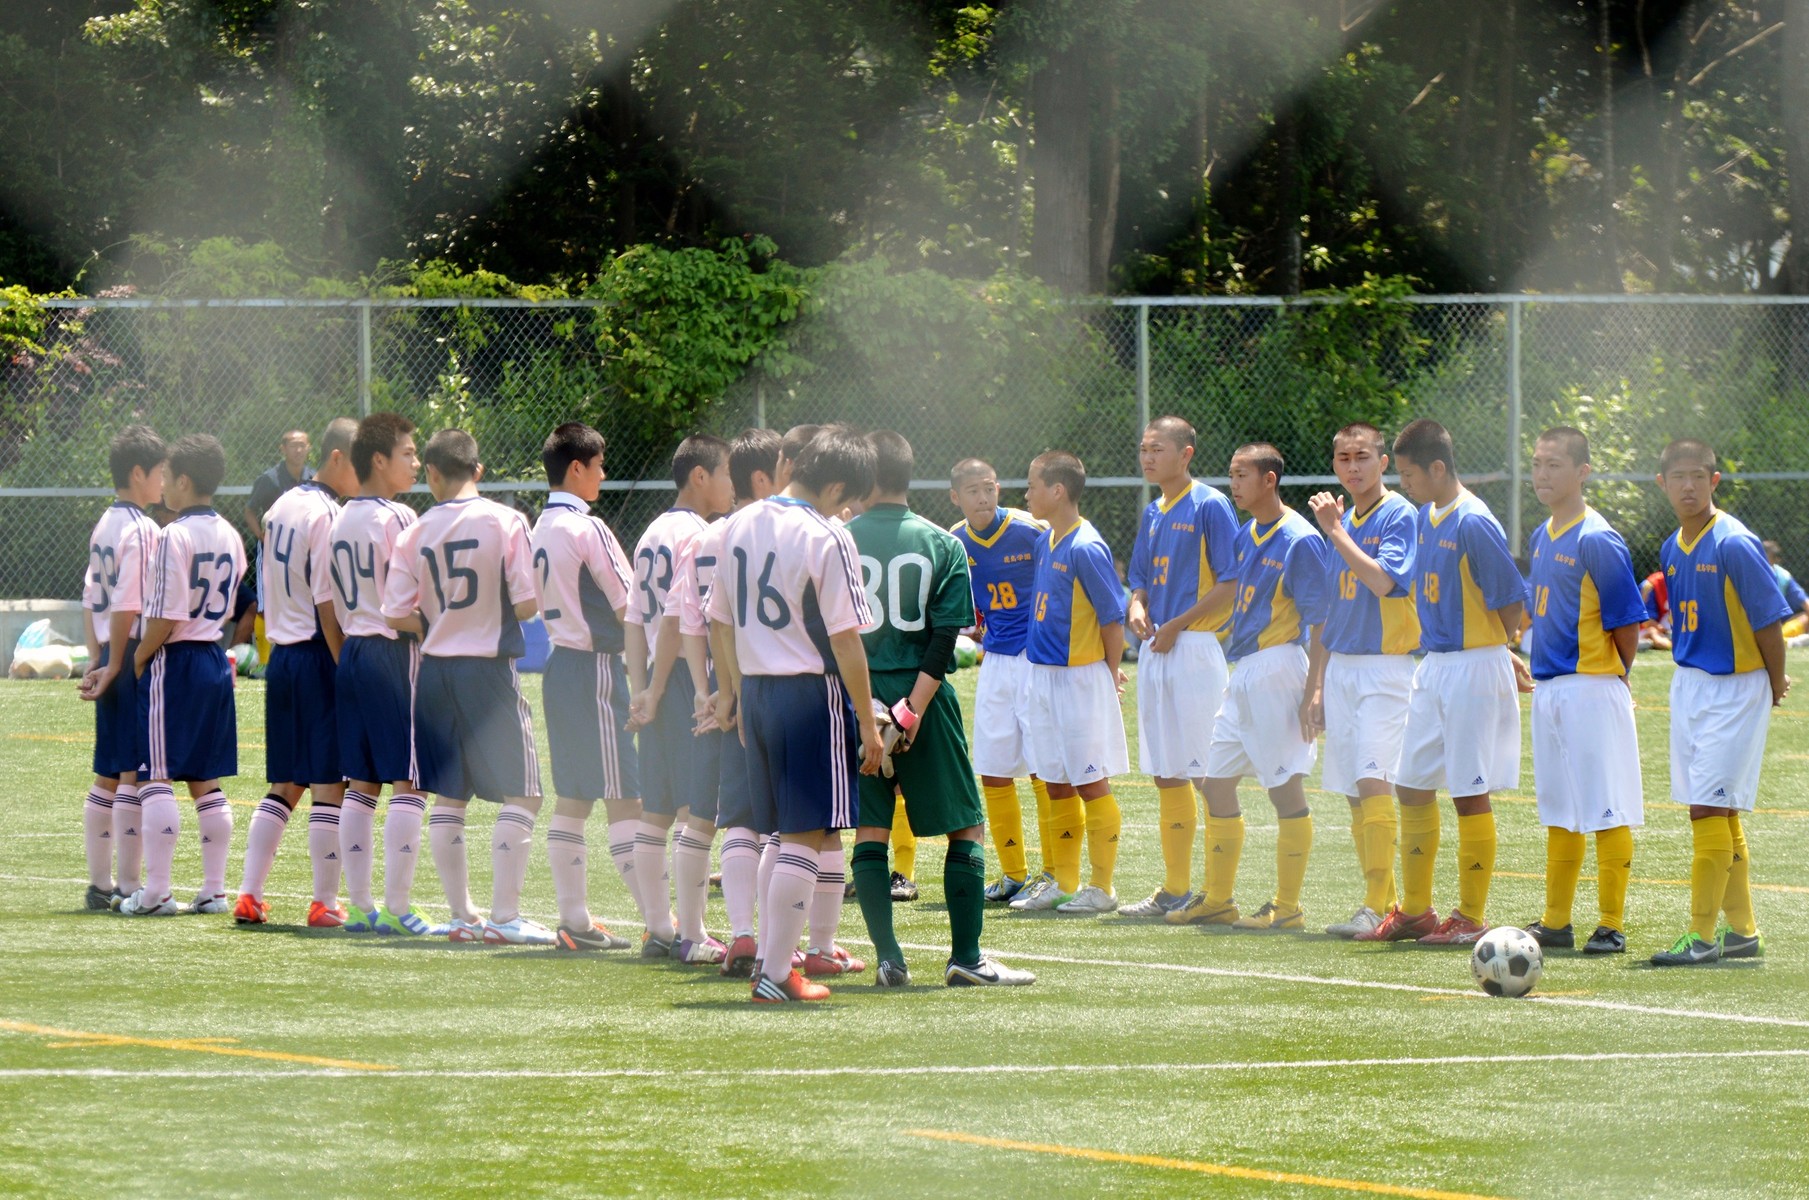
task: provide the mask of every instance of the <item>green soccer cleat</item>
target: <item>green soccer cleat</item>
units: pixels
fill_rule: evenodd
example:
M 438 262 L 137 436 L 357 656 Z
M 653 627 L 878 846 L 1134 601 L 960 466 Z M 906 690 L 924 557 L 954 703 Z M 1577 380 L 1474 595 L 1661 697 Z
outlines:
M 342 927 L 348 933 L 368 933 L 375 932 L 381 910 L 376 908 L 365 910 L 354 904 L 348 904 L 348 915 Z
M 1719 941 L 1707 941 L 1691 930 L 1678 938 L 1670 950 L 1652 955 L 1650 961 L 1653 966 L 1688 966 L 1710 964 L 1718 961 L 1721 957 L 1721 947 Z
M 1764 938 L 1756 933 L 1750 937 L 1736 932 L 1729 926 L 1723 925 L 1718 933 L 1716 942 L 1720 950 L 1720 958 L 1727 959 L 1763 958 L 1764 954 Z
M 401 936 L 422 936 L 429 933 L 432 927 L 417 909 L 411 906 L 406 912 L 398 915 L 386 907 L 380 907 L 376 912 L 370 931 L 378 935 Z

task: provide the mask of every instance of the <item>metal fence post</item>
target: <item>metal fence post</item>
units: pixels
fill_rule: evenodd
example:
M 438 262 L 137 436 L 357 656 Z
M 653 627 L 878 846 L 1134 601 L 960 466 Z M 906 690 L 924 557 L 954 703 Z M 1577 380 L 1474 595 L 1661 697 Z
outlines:
M 763 429 L 767 427 L 766 420 L 766 405 L 764 385 L 764 380 L 757 382 L 755 391 L 756 407 L 754 427 Z
M 1139 444 L 1144 431 L 1151 422 L 1149 321 L 1150 307 L 1147 302 L 1137 305 L 1137 323 L 1136 354 L 1137 368 L 1136 387 L 1138 414 L 1138 425 L 1133 435 L 1133 444 Z M 1146 507 L 1151 499 L 1151 487 L 1146 480 L 1140 487 L 1141 505 Z
M 371 305 L 367 298 L 358 304 L 360 345 L 359 350 L 359 411 L 361 417 L 368 417 L 371 412 Z
M 1507 319 L 1506 378 L 1508 396 L 1507 433 L 1507 467 L 1510 485 L 1508 512 L 1508 535 L 1510 548 L 1518 555 L 1522 546 L 1522 504 L 1523 474 L 1521 442 L 1522 397 L 1521 391 L 1521 303 L 1518 299 L 1508 299 Z

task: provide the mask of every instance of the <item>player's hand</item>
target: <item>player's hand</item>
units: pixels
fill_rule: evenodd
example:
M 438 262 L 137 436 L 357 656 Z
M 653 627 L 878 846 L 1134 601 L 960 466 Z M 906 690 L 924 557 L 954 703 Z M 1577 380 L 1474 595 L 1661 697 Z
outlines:
M 1146 642 L 1153 653 L 1168 653 L 1175 646 L 1182 628 L 1179 622 L 1172 620 L 1155 627 L 1152 636 Z
M 1153 628 L 1148 618 L 1147 607 L 1134 595 L 1129 603 L 1126 623 L 1131 632 L 1141 641 L 1146 641 L 1150 638 Z
M 1784 674 L 1781 690 L 1774 687 L 1773 694 L 1773 707 L 1780 706 L 1789 694 L 1793 681 L 1791 677 Z
M 738 729 L 738 717 L 735 693 L 720 688 L 714 695 L 714 716 L 717 727 L 726 732 Z M 745 737 L 743 733 L 741 740 L 745 746 Z
M 659 699 L 649 691 L 644 691 L 631 698 L 626 728 L 631 732 L 637 731 L 651 723 Z
M 1323 531 L 1329 534 L 1339 526 L 1344 512 L 1343 500 L 1326 490 L 1312 496 L 1308 502 L 1315 519 Z
M 1517 691 L 1523 694 L 1529 694 L 1534 691 L 1536 685 L 1528 665 L 1525 660 L 1510 652 L 1510 659 L 1512 663 L 1516 682 Z
M 1304 698 L 1301 706 L 1301 719 L 1303 736 L 1309 741 L 1325 730 L 1323 692 L 1322 689 L 1308 693 Z
M 1121 668 L 1114 671 L 1114 682 L 1117 695 L 1122 699 L 1128 682 L 1128 678 L 1125 672 Z
M 866 775 L 879 774 L 884 756 L 884 748 L 876 723 L 866 721 L 861 728 L 861 748 L 860 773 Z
M 78 696 L 84 701 L 96 701 L 104 694 L 117 678 L 118 666 L 110 664 L 109 667 L 92 669 L 85 673 L 78 685 Z
M 715 706 L 718 693 L 713 692 L 706 695 L 698 695 L 694 706 L 693 719 L 693 735 L 700 736 L 718 730 Z

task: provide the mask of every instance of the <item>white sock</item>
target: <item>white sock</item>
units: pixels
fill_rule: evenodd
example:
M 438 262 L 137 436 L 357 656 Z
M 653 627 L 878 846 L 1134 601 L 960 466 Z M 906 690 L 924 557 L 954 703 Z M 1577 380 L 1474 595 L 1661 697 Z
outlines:
M 586 821 L 584 817 L 556 815 L 551 818 L 546 841 L 546 852 L 553 880 L 560 921 L 568 929 L 587 930 L 594 924 L 587 902 L 588 847 L 585 832 Z
M 291 816 L 291 809 L 274 794 L 267 794 L 255 810 L 248 827 L 242 879 L 239 892 L 261 900 L 278 848 Z
M 426 803 L 424 797 L 411 793 L 392 794 L 386 811 L 384 835 L 385 869 L 385 907 L 398 918 L 409 911 L 414 877 L 419 856 Z
M 339 836 L 340 810 L 337 806 L 326 806 L 315 803 L 310 805 L 308 828 L 309 848 L 313 879 L 313 899 L 329 908 L 337 907 L 342 865 L 339 854 Z
M 171 785 L 166 782 L 153 782 L 141 788 L 145 850 L 144 891 L 150 903 L 156 904 L 170 897 L 172 892 L 173 859 L 181 827 L 180 814 Z
M 428 818 L 429 838 L 432 854 L 452 916 L 457 920 L 472 921 L 475 917 L 468 890 L 468 864 L 465 840 L 465 811 L 461 808 L 435 806 Z
M 729 829 L 724 837 L 721 860 L 723 897 L 728 913 L 731 934 L 735 936 L 751 935 L 755 930 L 756 900 L 756 882 L 760 857 L 757 835 L 745 827 Z
M 808 912 L 817 882 L 818 851 L 799 844 L 785 844 L 777 856 L 770 885 L 762 909 L 760 951 L 764 975 L 775 982 L 785 980 L 792 970 L 791 959 L 808 918 Z
M 141 883 L 142 855 L 142 841 L 140 831 L 142 813 L 138 783 L 121 783 L 115 792 L 112 812 L 113 824 L 113 843 L 117 860 L 114 886 L 128 895 L 136 891 Z
M 376 907 L 372 887 L 374 855 L 376 797 L 348 788 L 340 811 L 339 848 L 349 902 L 361 912 L 367 914 Z
M 222 790 L 215 789 L 194 800 L 200 836 L 203 871 L 202 895 L 210 899 L 225 896 L 225 878 L 232 837 L 233 821 L 229 803 Z
M 778 834 L 774 833 L 766 836 L 762 844 L 756 878 L 756 897 L 761 913 L 765 911 L 764 906 L 773 870 L 782 843 Z
M 114 884 L 113 867 L 113 812 L 114 794 L 95 786 L 88 791 L 83 807 L 84 846 L 91 887 L 108 892 Z
M 638 822 L 634 853 L 635 880 L 643 916 L 648 932 L 659 941 L 671 941 L 676 935 L 672 915 L 666 848 L 668 830 L 644 819 Z
M 636 909 L 641 914 L 644 924 L 646 915 L 641 909 L 641 903 L 636 878 L 634 855 L 635 839 L 640 824 L 639 817 L 625 820 L 609 820 L 606 827 L 606 835 L 609 855 L 619 877 Z
M 493 872 L 493 897 L 491 920 L 504 925 L 520 916 L 520 897 L 525 881 L 535 821 L 535 813 L 519 806 L 510 804 L 503 806 L 493 827 L 492 850 Z
M 819 853 L 817 882 L 809 911 L 809 947 L 826 954 L 833 951 L 844 898 L 846 878 L 846 851 L 838 844 Z
M 712 833 L 706 834 L 687 824 L 678 827 L 674 840 L 673 861 L 673 882 L 677 912 L 679 937 L 700 943 L 706 936 L 703 920 L 708 894 L 708 882 Z

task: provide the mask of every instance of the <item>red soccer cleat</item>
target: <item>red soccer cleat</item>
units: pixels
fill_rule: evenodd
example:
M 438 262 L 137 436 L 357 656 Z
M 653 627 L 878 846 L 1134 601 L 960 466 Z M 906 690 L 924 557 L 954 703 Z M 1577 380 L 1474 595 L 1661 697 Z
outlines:
M 792 970 L 785 980 L 776 982 L 762 974 L 755 977 L 750 997 L 755 1004 L 817 1001 L 827 999 L 831 993 L 827 987 L 808 981 L 798 971 Z
M 864 961 L 854 958 L 838 945 L 826 953 L 813 948 L 806 953 L 801 970 L 805 976 L 830 976 L 859 973 L 867 969 Z
M 341 928 L 345 923 L 346 909 L 336 906 L 330 907 L 318 901 L 311 901 L 307 918 L 307 925 L 311 928 Z
M 1465 946 L 1475 944 L 1490 927 L 1472 920 L 1457 910 L 1453 910 L 1436 929 L 1418 939 L 1421 945 L 1446 945 Z
M 1416 915 L 1408 916 L 1397 906 L 1390 909 L 1380 924 L 1374 929 L 1356 934 L 1352 940 L 1360 942 L 1388 942 L 1420 939 L 1434 932 L 1439 927 L 1439 920 L 1435 910 L 1430 908 Z
M 745 935 L 733 937 L 720 968 L 720 974 L 729 977 L 747 978 L 751 975 L 757 958 L 758 950 L 755 938 Z

